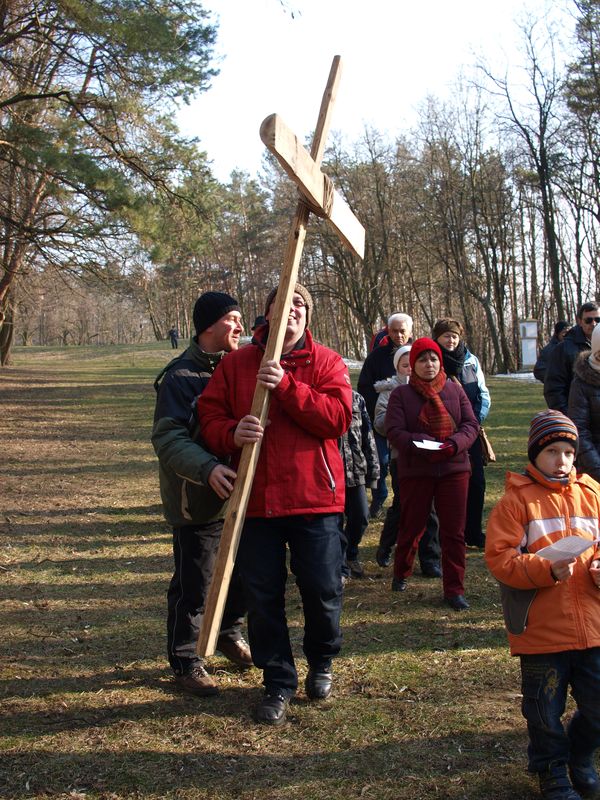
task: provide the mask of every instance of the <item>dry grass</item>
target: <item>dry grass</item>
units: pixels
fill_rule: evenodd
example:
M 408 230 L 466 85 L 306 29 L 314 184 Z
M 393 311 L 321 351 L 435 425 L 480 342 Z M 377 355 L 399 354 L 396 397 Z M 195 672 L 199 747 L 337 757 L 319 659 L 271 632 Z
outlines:
M 149 442 L 153 403 L 152 377 L 172 353 L 158 347 L 16 351 L 15 365 L 0 374 L 2 457 L 0 480 L 1 507 L 0 608 L 4 633 L 0 652 L 1 732 L 0 792 L 6 798 L 199 798 L 224 799 L 361 798 L 428 800 L 432 798 L 535 798 L 535 787 L 525 770 L 526 737 L 519 709 L 518 663 L 508 657 L 494 583 L 488 576 L 479 550 L 468 553 L 467 585 L 472 611 L 460 615 L 442 606 L 439 582 L 415 576 L 404 596 L 390 593 L 391 571 L 378 568 L 373 559 L 380 523 L 372 523 L 362 547 L 369 578 L 349 583 L 345 597 L 343 654 L 336 663 L 335 698 L 320 705 L 307 703 L 301 691 L 291 708 L 290 723 L 278 731 L 254 725 L 249 713 L 260 692 L 260 674 L 238 671 L 218 656 L 210 660 L 223 691 L 219 697 L 197 701 L 174 692 L 165 661 L 165 595 L 171 569 L 170 532 L 161 518 L 154 455 Z M 488 429 L 503 463 L 488 470 L 491 500 L 499 496 L 505 467 L 520 465 L 528 420 L 542 404 L 540 386 L 510 381 L 491 381 L 495 405 Z M 300 654 L 301 626 L 298 595 L 291 588 L 288 608 L 301 674 L 306 670 Z

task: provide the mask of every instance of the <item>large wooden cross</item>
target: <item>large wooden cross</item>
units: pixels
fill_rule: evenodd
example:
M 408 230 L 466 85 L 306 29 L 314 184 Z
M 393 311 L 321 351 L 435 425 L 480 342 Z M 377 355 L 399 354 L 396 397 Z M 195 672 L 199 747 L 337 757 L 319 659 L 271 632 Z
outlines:
M 364 229 L 340 195 L 334 189 L 329 179 L 320 169 L 333 106 L 341 73 L 341 58 L 335 55 L 323 97 L 310 153 L 304 148 L 296 137 L 277 115 L 270 115 L 261 125 L 260 134 L 263 141 L 298 187 L 303 198 L 298 203 L 288 240 L 281 277 L 269 326 L 269 334 L 262 363 L 271 360 L 280 360 L 289 311 L 302 253 L 310 210 L 328 219 L 346 245 L 362 259 L 364 254 Z M 204 656 L 214 654 L 240 536 L 260 450 L 260 441 L 243 446 L 233 491 L 228 504 L 213 576 L 207 596 L 202 624 L 197 645 L 197 654 Z M 269 391 L 257 384 L 250 413 L 258 418 L 262 426 L 266 425 L 269 403 Z

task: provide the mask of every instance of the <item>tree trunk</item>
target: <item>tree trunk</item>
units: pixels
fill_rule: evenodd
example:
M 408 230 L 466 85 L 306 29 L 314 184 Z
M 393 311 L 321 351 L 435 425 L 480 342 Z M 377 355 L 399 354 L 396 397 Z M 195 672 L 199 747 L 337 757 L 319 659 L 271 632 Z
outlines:
M 10 290 L 4 296 L 0 308 L 0 366 L 4 367 L 10 365 L 10 358 L 14 335 L 14 303 L 13 305 Z

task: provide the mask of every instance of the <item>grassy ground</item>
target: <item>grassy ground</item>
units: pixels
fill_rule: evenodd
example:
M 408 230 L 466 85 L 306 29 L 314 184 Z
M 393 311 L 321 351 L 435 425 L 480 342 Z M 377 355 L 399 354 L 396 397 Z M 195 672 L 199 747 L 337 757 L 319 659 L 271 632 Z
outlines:
M 343 617 L 344 649 L 336 664 L 335 697 L 322 704 L 308 704 L 301 691 L 291 709 L 289 724 L 277 730 L 254 725 L 249 712 L 260 695 L 260 676 L 255 669 L 243 674 L 216 655 L 209 661 L 223 690 L 218 698 L 198 700 L 175 693 L 165 663 L 165 594 L 171 567 L 170 536 L 159 507 L 155 457 L 148 441 L 153 409 L 153 376 L 172 354 L 161 347 L 15 350 L 14 365 L 0 374 L 0 531 L 0 607 L 3 634 L 0 650 L 0 794 L 8 798 L 196 798 L 337 799 L 534 798 L 536 789 L 525 768 L 526 737 L 519 707 L 518 663 L 508 657 L 495 583 L 487 574 L 480 550 L 468 551 L 467 590 L 472 610 L 459 615 L 443 607 L 439 582 L 415 576 L 404 596 L 390 593 L 391 570 L 377 568 L 373 556 L 381 524 L 372 522 L 362 547 L 368 578 L 347 584 Z M 500 462 L 488 468 L 488 506 L 500 496 L 506 468 L 521 468 L 528 421 L 543 405 L 540 384 L 491 378 L 493 405 L 488 428 Z M 302 632 L 298 593 L 290 586 L 288 609 L 301 677 L 306 673 L 300 647 Z

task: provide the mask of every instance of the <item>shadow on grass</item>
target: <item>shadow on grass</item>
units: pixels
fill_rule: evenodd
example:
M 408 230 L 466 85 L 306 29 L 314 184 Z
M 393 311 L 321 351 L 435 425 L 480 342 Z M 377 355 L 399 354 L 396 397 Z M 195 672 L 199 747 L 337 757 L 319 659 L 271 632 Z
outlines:
M 5 516 L 10 516 L 22 517 L 23 521 L 31 515 L 32 517 L 57 518 L 64 517 L 67 513 L 70 515 L 89 515 L 116 516 L 120 517 L 134 515 L 146 516 L 153 515 L 162 515 L 162 505 L 156 503 L 143 506 L 131 506 L 133 505 L 121 506 L 117 505 L 113 506 L 73 506 L 66 509 L 44 509 L 33 512 L 26 512 L 19 508 L 8 508 L 4 507 L 2 511 Z
M 135 450 L 137 458 L 125 458 L 127 453 L 121 452 L 116 457 L 105 463 L 96 460 L 93 464 L 83 463 L 78 463 L 74 459 L 66 468 L 63 462 L 52 466 L 45 462 L 43 470 L 44 477 L 60 476 L 59 477 L 78 475 L 84 476 L 103 475 L 121 476 L 134 475 L 137 481 L 148 475 L 157 473 L 157 463 L 151 446 L 148 442 L 148 458 L 139 461 L 139 448 Z M 13 478 L 22 477 L 30 477 L 39 478 L 40 474 L 39 467 L 34 464 L 29 466 L 17 465 L 13 463 L 4 471 Z M 145 443 L 143 439 L 137 439 L 131 436 L 130 441 Z M 102 437 L 93 437 L 90 441 L 97 442 L 102 441 Z M 83 439 L 78 439 L 77 443 L 81 446 Z M 56 438 L 64 444 L 64 439 Z M 78 453 L 78 462 L 82 455 Z M 40 514 L 47 513 L 41 510 Z M 44 437 L 44 442 L 49 440 Z M 84 511 L 89 512 L 89 507 Z M 105 439 L 111 439 L 108 435 Z
M 328 749 L 317 754 L 286 755 L 286 745 L 280 746 L 278 754 L 232 750 L 224 753 L 204 752 L 195 747 L 192 736 L 174 737 L 165 753 L 130 745 L 125 753 L 112 752 L 109 744 L 90 739 L 95 746 L 92 752 L 58 753 L 38 742 L 29 752 L 9 755 L 4 758 L 4 796 L 8 798 L 22 797 L 26 778 L 30 792 L 59 793 L 100 793 L 103 798 L 114 792 L 120 796 L 184 796 L 178 793 L 194 791 L 193 797 L 246 798 L 325 798 L 331 790 L 343 790 L 346 797 L 369 797 L 406 799 L 491 797 L 495 800 L 525 800 L 536 797 L 533 780 L 526 775 L 522 764 L 511 764 L 503 754 L 522 746 L 522 733 L 507 732 L 493 735 L 470 733 L 424 740 L 419 737 L 404 737 L 399 730 L 396 740 L 359 747 L 343 747 L 339 741 L 330 741 Z M 295 720 L 292 705 L 291 720 L 278 734 L 282 738 L 292 736 L 301 723 Z M 130 730 L 127 719 L 122 721 L 120 734 L 126 739 Z M 249 729 L 257 727 L 248 719 Z M 251 738 L 247 749 L 252 750 Z

